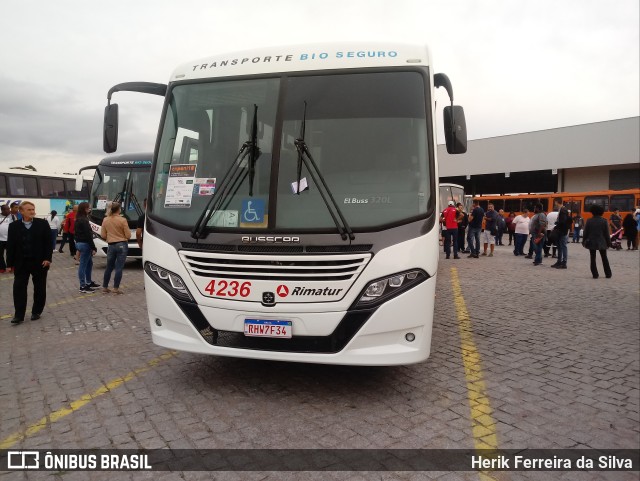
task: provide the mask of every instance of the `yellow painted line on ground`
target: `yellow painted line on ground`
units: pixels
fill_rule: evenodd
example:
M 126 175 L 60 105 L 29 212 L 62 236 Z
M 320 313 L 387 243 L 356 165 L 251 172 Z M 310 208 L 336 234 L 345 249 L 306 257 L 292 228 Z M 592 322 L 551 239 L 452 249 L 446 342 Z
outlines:
M 67 416 L 80 409 L 98 397 L 116 389 L 124 383 L 152 369 L 160 363 L 169 359 L 177 355 L 177 351 L 170 351 L 151 360 L 142 367 L 132 371 L 122 377 L 114 379 L 106 384 L 101 386 L 92 393 L 84 395 L 78 399 L 70 403 L 69 407 L 65 407 L 51 413 L 32 424 L 24 432 L 16 432 L 0 442 L 0 449 L 7 449 L 26 438 L 34 435 L 49 425 Z
M 480 450 L 498 450 L 498 444 L 496 430 L 496 421 L 492 418 L 493 411 L 487 394 L 481 362 L 481 358 L 474 341 L 472 324 L 462 292 L 458 276 L 457 268 L 451 268 L 451 281 L 458 323 L 461 345 L 461 350 L 467 386 L 467 393 L 470 410 L 474 448 Z M 480 479 L 493 480 L 487 471 L 479 472 Z

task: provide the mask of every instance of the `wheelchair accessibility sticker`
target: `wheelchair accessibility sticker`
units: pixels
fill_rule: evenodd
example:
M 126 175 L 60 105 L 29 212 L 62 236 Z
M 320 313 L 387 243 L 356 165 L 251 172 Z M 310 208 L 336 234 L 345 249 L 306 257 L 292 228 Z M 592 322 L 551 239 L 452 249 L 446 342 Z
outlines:
M 253 199 L 244 199 L 242 202 L 242 212 L 241 223 L 246 224 L 263 224 L 265 221 L 265 201 L 261 199 L 251 198 Z

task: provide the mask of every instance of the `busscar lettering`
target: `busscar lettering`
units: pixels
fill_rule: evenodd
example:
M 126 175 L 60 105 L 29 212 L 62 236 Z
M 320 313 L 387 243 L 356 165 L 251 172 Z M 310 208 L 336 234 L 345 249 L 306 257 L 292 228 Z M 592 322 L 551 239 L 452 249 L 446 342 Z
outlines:
M 242 236 L 241 241 L 244 243 L 300 243 L 300 238 L 296 236 Z

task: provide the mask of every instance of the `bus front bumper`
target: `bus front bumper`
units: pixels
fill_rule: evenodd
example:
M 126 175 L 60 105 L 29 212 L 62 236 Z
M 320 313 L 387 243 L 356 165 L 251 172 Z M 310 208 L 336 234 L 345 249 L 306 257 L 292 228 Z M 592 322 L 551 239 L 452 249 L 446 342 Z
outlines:
M 181 307 L 179 303 L 145 274 L 145 284 L 149 318 L 154 344 L 167 348 L 202 354 L 256 359 L 329 364 L 381 366 L 388 365 L 405 365 L 423 361 L 430 355 L 431 335 L 434 309 L 436 277 L 432 277 L 367 313 L 359 311 L 339 312 L 331 311 L 298 313 L 294 314 L 278 312 L 276 307 L 256 311 L 254 303 L 245 311 L 205 307 L 192 304 Z M 279 339 L 273 343 L 243 345 L 244 320 L 254 318 L 291 320 L 293 327 L 293 340 Z M 341 322 L 350 316 L 360 323 L 343 345 L 331 340 L 324 342 L 342 328 Z M 220 332 L 229 338 L 235 338 L 238 342 L 222 342 Z

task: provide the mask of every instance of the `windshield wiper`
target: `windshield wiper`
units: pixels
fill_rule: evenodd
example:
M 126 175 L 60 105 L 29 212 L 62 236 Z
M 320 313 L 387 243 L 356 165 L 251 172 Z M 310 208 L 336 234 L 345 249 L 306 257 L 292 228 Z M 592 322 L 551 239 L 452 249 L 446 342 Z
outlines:
M 300 185 L 301 179 L 303 158 L 303 154 L 301 149 L 297 149 L 298 150 L 297 165 L 297 181 L 296 194 L 299 195 L 300 193 Z M 300 139 L 304 142 L 306 127 L 306 115 L 307 103 L 305 100 L 304 102 L 303 119 L 301 124 L 300 131 L 299 139 Z
M 257 117 L 257 111 L 258 107 L 254 103 L 254 114 L 251 129 L 251 139 L 245 143 L 247 146 L 249 159 L 248 160 L 248 168 L 241 177 L 236 176 L 230 188 L 220 200 L 217 204 L 214 212 L 221 209 L 226 210 L 236 195 L 240 187 L 248 176 L 249 178 L 249 196 L 253 198 L 253 189 L 255 173 L 255 165 L 257 160 L 261 154 L 261 152 L 257 144 L 257 130 L 258 126 Z
M 304 139 L 306 126 L 306 111 L 307 103 L 305 100 L 304 105 L 303 117 L 301 126 L 300 137 L 293 142 L 298 152 L 297 179 L 297 194 L 300 195 L 300 186 L 302 163 L 304 163 L 325 204 L 337 228 L 342 240 L 346 240 L 347 236 L 351 240 L 356 239 L 351 229 L 324 178 L 313 158 Z M 341 225 L 331 207 L 332 205 L 340 219 L 342 223 Z M 330 202 L 328 201 L 322 188 L 320 188 L 321 185 L 329 196 Z
M 139 217 L 144 213 L 143 209 L 142 209 L 136 196 L 132 191 L 130 198 L 130 201 L 133 202 L 133 205 L 136 212 Z
M 253 185 L 255 173 L 255 164 L 261 152 L 257 145 L 257 114 L 258 106 L 254 104 L 254 112 L 250 139 L 244 142 L 234 160 L 225 174 L 220 185 L 221 187 L 215 191 L 205 206 L 192 230 L 191 235 L 194 239 L 199 239 L 205 237 L 204 232 L 209 221 L 224 203 L 226 199 L 235 194 L 248 175 L 250 180 L 249 195 L 253 197 Z M 240 166 L 248 155 L 248 169 L 243 174 L 239 173 Z

